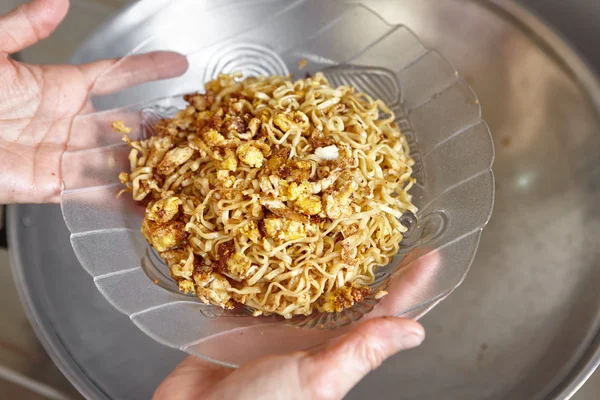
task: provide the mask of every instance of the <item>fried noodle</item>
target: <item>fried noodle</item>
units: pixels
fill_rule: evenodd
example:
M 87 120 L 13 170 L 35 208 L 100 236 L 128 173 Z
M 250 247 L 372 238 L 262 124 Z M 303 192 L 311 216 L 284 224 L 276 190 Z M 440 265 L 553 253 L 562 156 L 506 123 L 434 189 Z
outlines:
M 369 295 L 377 267 L 386 265 L 397 252 L 405 228 L 398 220 L 404 212 L 417 212 L 408 192 L 414 182 L 408 143 L 394 122 L 394 113 L 382 102 L 346 86 L 332 88 L 322 73 L 313 76 L 294 81 L 282 76 L 241 78 L 240 74 L 222 75 L 205 85 L 206 93 L 185 95 L 189 106 L 174 117 L 163 119 L 154 126 L 154 135 L 146 140 L 133 141 L 124 136 L 130 147 L 130 172 L 122 172 L 119 177 L 136 201 L 148 202 L 141 229 L 148 241 L 166 262 L 181 291 L 193 293 L 204 302 L 230 309 L 240 302 L 254 310 L 254 315 L 280 314 L 286 318 L 319 312 L 340 312 Z

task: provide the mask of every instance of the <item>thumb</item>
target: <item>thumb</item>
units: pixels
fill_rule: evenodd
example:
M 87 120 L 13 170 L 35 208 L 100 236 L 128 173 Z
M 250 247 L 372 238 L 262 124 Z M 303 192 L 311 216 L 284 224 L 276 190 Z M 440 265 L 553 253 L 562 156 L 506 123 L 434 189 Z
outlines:
M 0 52 L 11 54 L 22 50 L 49 36 L 63 19 L 68 11 L 69 5 L 69 0 L 34 0 L 16 8 L 7 14 L 0 17 Z
M 327 348 L 314 355 L 303 359 L 300 366 L 301 380 L 311 394 L 310 398 L 323 399 L 341 399 L 368 373 L 379 366 L 385 360 L 399 351 L 409 349 L 420 345 L 424 339 L 425 334 L 421 325 L 415 321 L 392 317 L 384 317 L 367 321 L 351 332 L 329 344 Z

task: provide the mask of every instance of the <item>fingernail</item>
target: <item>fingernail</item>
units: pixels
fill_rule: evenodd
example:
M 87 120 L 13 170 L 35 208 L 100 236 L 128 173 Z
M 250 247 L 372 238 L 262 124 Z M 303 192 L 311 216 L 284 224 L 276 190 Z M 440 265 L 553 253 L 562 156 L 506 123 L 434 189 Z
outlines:
M 423 333 L 415 332 L 411 332 L 401 337 L 399 345 L 404 349 L 410 349 L 418 346 L 424 341 L 424 337 Z

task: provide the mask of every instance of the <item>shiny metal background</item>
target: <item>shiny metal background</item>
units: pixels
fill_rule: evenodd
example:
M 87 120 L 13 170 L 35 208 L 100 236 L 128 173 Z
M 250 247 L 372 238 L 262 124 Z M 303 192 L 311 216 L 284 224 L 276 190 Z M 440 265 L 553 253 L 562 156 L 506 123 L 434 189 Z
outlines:
M 441 0 L 371 0 L 363 2 L 393 23 L 404 23 L 414 30 L 427 45 L 438 49 L 473 87 L 479 97 L 496 146 L 496 204 L 494 214 L 483 235 L 478 255 L 463 285 L 422 320 L 429 336 L 421 348 L 397 355 L 358 385 L 348 398 L 457 399 L 567 399 L 600 362 L 600 245 L 600 117 L 600 88 L 597 78 L 575 52 L 541 21 L 509 1 Z M 160 380 L 184 355 L 156 344 L 102 298 L 73 255 L 58 206 L 15 206 L 9 209 L 9 239 L 14 261 L 14 272 L 25 304 L 44 344 L 63 371 L 88 398 L 101 399 L 148 398 Z M 126 10 L 96 34 L 82 48 L 75 58 L 78 62 L 112 55 L 111 43 L 126 31 L 132 47 L 143 39 L 135 36 L 135 25 L 160 8 L 164 1 L 141 2 Z M 583 0 L 528 1 L 549 19 L 568 3 L 599 10 L 598 4 Z M 572 23 L 586 26 L 576 32 L 594 32 L 600 38 L 600 29 L 581 17 Z M 578 38 L 579 50 L 585 51 L 590 42 Z

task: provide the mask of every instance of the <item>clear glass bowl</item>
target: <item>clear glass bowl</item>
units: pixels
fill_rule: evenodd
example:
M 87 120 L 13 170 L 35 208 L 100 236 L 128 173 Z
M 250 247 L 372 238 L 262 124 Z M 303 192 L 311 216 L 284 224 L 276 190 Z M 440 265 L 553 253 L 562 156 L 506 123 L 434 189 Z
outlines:
M 188 0 L 176 2 L 143 25 L 148 40 L 129 53 L 115 42 L 115 53 L 129 54 L 120 63 L 106 71 L 99 81 L 122 80 L 121 68 L 135 62 L 134 55 L 157 50 L 173 50 L 187 55 L 189 70 L 180 77 L 136 86 L 110 95 L 92 98 L 94 110 L 75 119 L 73 134 L 63 161 L 62 209 L 76 255 L 108 302 L 127 315 L 142 331 L 162 343 L 225 365 L 237 365 L 260 356 L 311 348 L 348 331 L 356 321 L 386 315 L 421 316 L 460 285 L 474 259 L 482 229 L 490 218 L 494 195 L 494 180 L 491 168 L 494 156 L 493 143 L 475 94 L 454 69 L 437 51 L 427 49 L 407 27 L 387 24 L 383 18 L 362 5 L 312 0 L 290 2 L 285 0 L 204 2 Z M 323 71 L 333 85 L 348 84 L 386 102 L 395 111 L 398 124 L 410 142 L 418 184 L 411 191 L 419 211 L 416 220 L 407 215 L 403 222 L 410 225 L 410 234 L 402 243 L 401 251 L 391 264 L 378 270 L 375 286 L 390 292 L 380 301 L 371 297 L 340 314 L 316 314 L 287 321 L 276 317 L 250 317 L 245 307 L 227 312 L 179 292 L 167 269 L 143 238 L 140 229 L 144 209 L 127 195 L 115 197 L 121 188 L 117 173 L 128 170 L 128 147 L 111 128 L 111 121 L 121 120 L 134 129 L 130 137 L 147 136 L 157 115 L 168 114 L 183 106 L 182 94 L 202 90 L 202 84 L 222 72 L 242 71 L 245 75 L 293 74 L 297 76 Z M 300 60 L 307 60 L 306 69 L 299 70 Z

